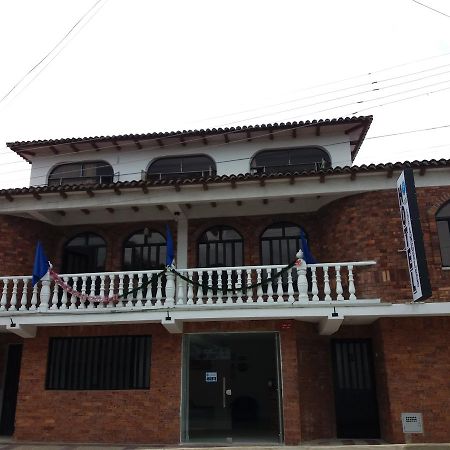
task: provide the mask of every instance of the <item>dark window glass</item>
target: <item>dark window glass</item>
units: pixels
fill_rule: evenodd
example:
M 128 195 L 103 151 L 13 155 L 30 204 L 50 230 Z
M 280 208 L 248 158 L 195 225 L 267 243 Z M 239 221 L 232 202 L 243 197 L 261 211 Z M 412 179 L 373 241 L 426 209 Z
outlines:
M 270 226 L 264 231 L 261 237 L 261 261 L 263 265 L 287 265 L 296 259 L 296 254 L 301 247 L 300 234 L 301 227 L 294 224 L 286 223 L 278 223 Z
M 289 172 L 309 170 L 317 170 L 331 167 L 331 161 L 327 151 L 317 147 L 299 147 L 293 148 L 269 150 L 264 150 L 258 153 L 253 159 L 251 163 L 251 171 L 254 173 L 276 173 L 289 171 Z
M 52 186 L 56 185 L 75 184 L 112 183 L 114 178 L 113 168 L 107 162 L 99 161 L 88 162 L 84 161 L 84 162 L 64 164 L 55 167 L 50 174 L 48 180 L 48 185 Z
M 165 158 L 161 158 L 154 161 L 150 166 L 147 173 L 147 177 L 152 180 L 163 179 L 186 178 L 194 178 L 212 176 L 216 174 L 216 167 L 214 161 L 209 157 L 205 155 L 196 155 L 192 156 L 185 156 Z
M 204 267 L 239 266 L 243 265 L 243 241 L 242 237 L 237 231 L 230 227 L 224 226 L 220 226 L 211 228 L 203 233 L 199 240 L 199 266 Z
M 87 232 L 74 237 L 65 244 L 63 252 L 63 273 L 78 273 L 101 272 L 105 270 L 106 256 L 106 242 L 102 237 L 92 233 Z
M 450 267 L 450 201 L 440 209 L 436 215 L 437 227 L 438 232 L 441 255 L 442 265 L 445 267 Z
M 47 366 L 46 389 L 61 390 L 109 390 L 148 389 L 150 385 L 151 336 L 104 336 L 100 337 L 85 337 L 51 338 L 49 344 L 49 349 Z
M 145 229 L 135 233 L 127 239 L 124 245 L 124 249 L 123 270 L 129 271 L 134 270 L 161 269 L 165 264 L 166 256 L 166 242 L 164 237 L 159 232 L 151 230 Z

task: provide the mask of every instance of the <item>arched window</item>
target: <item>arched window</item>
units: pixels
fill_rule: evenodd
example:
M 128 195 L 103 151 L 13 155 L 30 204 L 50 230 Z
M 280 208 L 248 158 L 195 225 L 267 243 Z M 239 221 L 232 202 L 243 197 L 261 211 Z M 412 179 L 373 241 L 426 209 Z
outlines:
M 108 163 L 104 161 L 84 161 L 80 162 L 57 165 L 51 172 L 48 179 L 48 185 L 51 186 L 69 184 L 84 184 L 107 183 L 112 183 L 114 179 L 114 174 L 112 166 Z
M 124 243 L 123 256 L 123 270 L 129 271 L 134 270 L 161 269 L 165 264 L 166 258 L 166 240 L 162 234 L 156 231 L 145 228 L 131 235 Z
M 331 162 L 330 157 L 326 151 L 318 147 L 298 147 L 294 148 L 286 148 L 263 150 L 255 155 L 251 162 L 251 173 L 277 173 L 289 171 L 290 172 L 310 170 L 316 170 L 331 167 Z
M 201 236 L 198 242 L 198 247 L 199 267 L 222 267 L 243 266 L 243 238 L 236 230 L 228 226 L 216 226 L 205 231 Z
M 94 233 L 85 232 L 70 239 L 65 245 L 63 251 L 63 273 L 92 273 L 105 271 L 106 253 L 106 242 L 102 237 Z
M 437 211 L 436 217 L 439 239 L 440 248 L 441 254 L 442 266 L 446 267 L 450 267 L 450 201 Z
M 300 239 L 300 235 L 301 227 L 295 224 L 284 222 L 271 225 L 265 230 L 261 236 L 261 263 L 264 265 L 287 265 L 296 259 L 296 254 L 301 246 Z
M 183 178 L 196 178 L 216 175 L 216 165 L 212 158 L 206 155 L 193 155 L 191 156 L 183 156 L 159 158 L 152 162 L 147 172 L 147 179 L 153 180 Z

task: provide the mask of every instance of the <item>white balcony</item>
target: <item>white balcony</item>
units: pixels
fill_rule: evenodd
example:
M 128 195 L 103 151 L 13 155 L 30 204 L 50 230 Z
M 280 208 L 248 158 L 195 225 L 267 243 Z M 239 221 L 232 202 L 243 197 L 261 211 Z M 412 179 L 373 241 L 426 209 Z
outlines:
M 358 274 L 377 263 L 370 261 L 325 263 L 308 265 L 301 259 L 301 265 L 292 267 L 281 275 L 278 274 L 285 266 L 278 265 L 177 269 L 178 274 L 170 271 L 163 273 L 157 270 L 68 274 L 60 275 L 64 283 L 83 295 L 82 297 L 64 289 L 52 281 L 44 279 L 31 288 L 31 276 L 8 276 L 0 277 L 1 300 L 0 305 L 0 315 L 46 313 L 98 312 L 114 309 L 118 312 L 122 311 L 213 308 L 222 307 L 282 306 L 292 305 L 356 304 L 376 299 L 359 298 Z

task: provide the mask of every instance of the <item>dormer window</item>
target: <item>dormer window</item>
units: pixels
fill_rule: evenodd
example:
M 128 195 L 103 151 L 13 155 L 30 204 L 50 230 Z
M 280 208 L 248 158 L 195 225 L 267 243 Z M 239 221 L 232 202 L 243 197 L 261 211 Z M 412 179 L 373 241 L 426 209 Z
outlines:
M 263 150 L 255 155 L 251 163 L 251 173 L 265 173 L 296 172 L 324 169 L 331 167 L 331 162 L 330 157 L 326 151 L 318 147 L 297 147 L 293 148 L 283 148 L 279 149 Z
M 48 185 L 51 186 L 73 184 L 84 184 L 107 183 L 112 183 L 114 178 L 114 174 L 112 166 L 108 163 L 103 161 L 84 161 L 82 162 L 63 164 L 56 166 L 51 172 L 48 179 Z
M 205 155 L 194 155 L 190 156 L 166 157 L 157 159 L 152 162 L 147 172 L 147 179 L 152 180 L 187 178 L 195 178 L 212 176 L 216 175 L 216 166 L 214 161 L 209 157 Z

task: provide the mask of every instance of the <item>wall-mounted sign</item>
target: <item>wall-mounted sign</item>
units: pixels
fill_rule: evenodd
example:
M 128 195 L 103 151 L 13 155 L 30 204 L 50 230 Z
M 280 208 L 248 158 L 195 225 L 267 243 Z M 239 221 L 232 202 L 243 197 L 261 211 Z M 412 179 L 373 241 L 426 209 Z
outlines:
M 428 272 L 425 251 L 416 195 L 413 170 L 409 168 L 403 171 L 397 181 L 397 191 L 400 209 L 402 225 L 405 243 L 405 248 L 412 291 L 414 301 L 420 301 L 430 297 L 432 292 Z
M 205 372 L 205 380 L 208 384 L 209 383 L 217 382 L 217 372 Z

